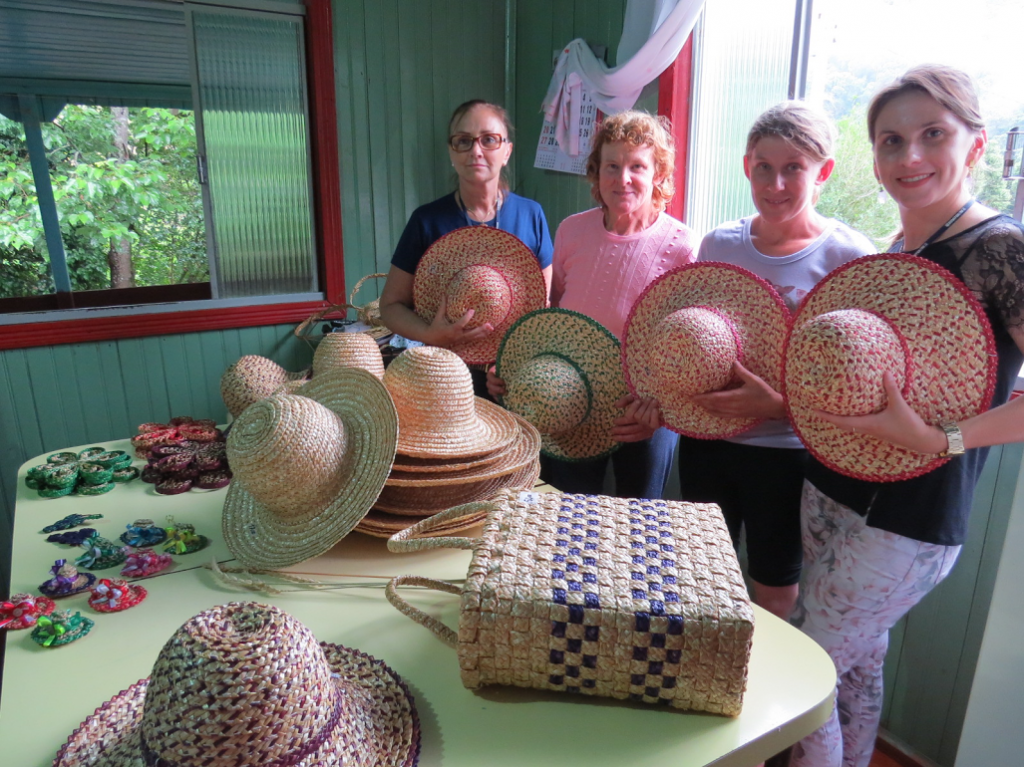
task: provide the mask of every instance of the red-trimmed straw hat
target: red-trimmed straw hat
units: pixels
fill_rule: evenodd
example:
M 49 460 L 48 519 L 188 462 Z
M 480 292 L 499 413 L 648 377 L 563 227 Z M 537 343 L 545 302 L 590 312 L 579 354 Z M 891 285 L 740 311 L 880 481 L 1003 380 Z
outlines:
M 252 603 L 233 603 L 208 609 L 186 622 L 162 648 L 150 675 L 109 700 L 75 730 L 55 758 L 54 767 L 123 767 L 146 764 L 182 767 L 263 767 L 270 764 L 300 767 L 414 767 L 419 757 L 420 727 L 412 697 L 402 679 L 381 661 L 341 645 L 317 642 L 310 629 L 277 607 Z
M 471 376 L 467 365 L 454 352 L 436 347 L 421 346 L 402 352 L 387 368 L 383 381 L 397 409 L 399 422 L 398 453 L 412 457 L 450 459 L 485 455 L 510 445 L 522 432 L 513 415 L 494 403 L 474 395 Z
M 222 398 L 230 414 L 236 418 L 250 405 L 269 396 L 283 387 L 290 390 L 309 378 L 309 371 L 289 372 L 276 362 L 260 355 L 246 355 L 228 367 L 221 378 L 220 387 Z
M 93 587 L 88 601 L 88 605 L 99 612 L 111 613 L 126 610 L 137 605 L 146 598 L 148 592 L 143 586 L 129 583 L 121 579 L 109 579 L 103 578 Z
M 895 481 L 925 474 L 950 459 L 912 451 L 874 437 L 841 429 L 816 416 L 815 409 L 839 415 L 866 415 L 884 410 L 886 402 L 882 379 L 885 370 L 892 373 L 909 405 L 929 424 L 963 420 L 989 408 L 994 390 L 997 360 L 991 328 L 981 306 L 964 284 L 945 269 L 928 260 L 907 254 L 883 254 L 859 258 L 831 272 L 808 293 L 796 312 L 786 346 L 783 393 L 796 432 L 814 456 L 841 474 L 872 481 Z
M 362 369 L 344 368 L 324 372 L 292 393 L 278 393 L 247 408 L 235 423 L 228 437 L 228 459 L 234 473 L 223 508 L 222 531 L 228 548 L 243 566 L 264 569 L 285 567 L 324 553 L 351 531 L 373 505 L 383 486 L 394 459 L 398 433 L 398 417 L 388 391 L 376 377 Z
M 778 391 L 781 385 L 782 353 L 790 314 L 783 300 L 771 284 L 742 267 L 718 262 L 697 262 L 671 270 L 649 285 L 634 303 L 623 332 L 622 357 L 627 383 L 634 396 L 657 398 L 666 426 L 689 437 L 715 439 L 735 436 L 761 422 L 753 418 L 725 418 L 713 415 L 690 399 L 693 395 L 723 390 L 734 383 L 733 363 L 738 362 Z
M 534 425 L 542 434 L 542 453 L 561 460 L 580 461 L 608 455 L 620 446 L 611 436 L 615 418 L 622 412 L 614 403 L 627 393 L 620 358 L 619 340 L 598 322 L 578 312 L 553 308 L 531 312 L 517 321 L 507 333 L 498 352 L 496 373 L 506 382 L 505 406 Z
M 509 327 L 521 316 L 546 305 L 546 285 L 541 268 L 534 253 L 513 234 L 489 227 L 465 227 L 451 232 L 434 242 L 424 254 L 414 275 L 413 294 L 415 312 L 428 323 L 434 319 L 443 298 L 447 298 L 446 315 L 451 322 L 457 321 L 470 309 L 476 311 L 466 327 L 470 330 L 489 322 L 494 330 L 482 338 L 451 347 L 468 364 L 490 363 L 495 360 L 499 345 Z
M 55 610 L 55 603 L 47 597 L 23 593 L 14 595 L 8 600 L 0 603 L 0 629 L 19 630 L 30 628 L 35 626 L 39 617 L 49 615 Z

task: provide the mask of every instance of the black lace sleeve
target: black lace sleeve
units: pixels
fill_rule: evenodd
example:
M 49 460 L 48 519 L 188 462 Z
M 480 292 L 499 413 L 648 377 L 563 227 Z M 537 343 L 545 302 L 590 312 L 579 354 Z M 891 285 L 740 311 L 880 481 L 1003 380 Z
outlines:
M 1020 329 L 1024 324 L 1024 226 L 1004 215 L 996 219 L 971 241 L 963 255 L 962 270 L 964 281 L 986 307 L 995 311 L 1002 319 L 1008 329 Z

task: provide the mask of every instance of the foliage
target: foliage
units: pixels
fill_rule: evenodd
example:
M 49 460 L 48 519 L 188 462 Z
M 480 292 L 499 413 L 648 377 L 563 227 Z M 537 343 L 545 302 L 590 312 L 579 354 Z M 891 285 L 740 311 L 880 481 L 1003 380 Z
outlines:
M 137 286 L 162 285 L 209 280 L 202 205 L 195 170 L 195 123 L 191 112 L 152 108 L 129 109 L 127 144 L 119 148 L 115 142 L 116 121 L 112 110 L 104 107 L 68 105 L 52 123 L 41 126 L 73 290 L 91 290 L 111 287 L 107 252 L 124 238 L 130 243 Z M 36 192 L 21 124 L 0 116 L 0 297 L 38 295 L 54 291 Z

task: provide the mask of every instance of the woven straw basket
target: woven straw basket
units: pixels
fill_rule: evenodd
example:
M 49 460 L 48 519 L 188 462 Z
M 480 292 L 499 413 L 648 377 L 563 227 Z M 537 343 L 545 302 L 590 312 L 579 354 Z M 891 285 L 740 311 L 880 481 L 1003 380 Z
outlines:
M 494 501 L 469 504 L 440 513 L 390 538 L 388 548 L 400 552 L 445 547 L 474 551 L 465 585 L 405 575 L 390 581 L 386 591 L 389 602 L 457 649 L 463 684 L 469 688 L 498 684 L 602 696 L 734 716 L 741 712 L 754 625 L 753 614 L 723 517 L 717 505 L 548 493 L 502 492 Z M 460 618 L 457 632 L 408 604 L 396 588 L 412 584 L 460 595 Z M 446 521 L 482 509 L 488 511 L 481 538 L 445 537 L 415 539 Z
M 347 316 L 347 312 L 350 308 L 355 311 L 359 321 L 369 326 L 369 330 L 363 331 L 375 339 L 379 339 L 390 334 L 391 330 L 385 326 L 380 316 L 379 299 L 374 299 L 362 306 L 355 304 L 355 298 L 361 288 L 368 280 L 386 278 L 387 273 L 374 273 L 365 276 L 358 281 L 351 291 L 347 303 L 329 305 L 315 312 L 297 326 L 293 332 L 296 337 L 301 338 L 312 345 L 319 335 L 315 331 L 315 325 L 330 315 L 337 313 L 343 317 Z

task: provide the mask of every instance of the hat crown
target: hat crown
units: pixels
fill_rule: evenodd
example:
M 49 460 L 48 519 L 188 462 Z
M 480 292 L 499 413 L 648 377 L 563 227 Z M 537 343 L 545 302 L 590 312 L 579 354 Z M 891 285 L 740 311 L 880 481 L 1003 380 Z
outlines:
M 576 364 L 561 355 L 553 354 L 540 354 L 528 360 L 506 381 L 507 392 L 503 399 L 507 407 L 527 420 L 543 434 L 561 434 L 581 424 L 590 412 L 592 393 L 585 374 Z
M 733 363 L 742 359 L 741 340 L 735 326 L 726 314 L 710 306 L 689 306 L 667 314 L 653 328 L 652 360 L 653 370 L 661 391 L 687 396 L 720 390 L 728 384 L 733 376 Z
M 475 264 L 464 267 L 453 275 L 446 289 L 447 301 L 446 315 L 450 322 L 456 322 L 470 309 L 474 309 L 474 314 L 466 326 L 467 330 L 489 323 L 495 327 L 504 322 L 512 308 L 513 298 L 512 292 L 507 280 L 499 271 L 487 265 Z
M 399 435 L 400 441 L 408 434 L 426 431 L 437 432 L 458 432 L 476 428 L 476 407 L 472 380 L 468 367 L 453 351 L 436 347 L 423 346 L 407 350 L 398 356 L 386 369 L 383 381 L 393 399 L 399 418 Z
M 298 517 L 308 514 L 309 510 L 326 507 L 337 494 L 342 477 L 340 468 L 346 457 L 347 441 L 345 427 L 337 413 L 313 399 L 299 395 L 281 393 L 252 404 L 236 420 L 227 440 L 227 456 L 235 479 L 258 501 L 280 517 Z
M 257 355 L 246 355 L 229 367 L 222 376 L 220 384 L 222 398 L 229 412 L 236 417 L 250 405 L 271 395 L 281 387 L 305 376 L 290 373 L 273 360 Z
M 793 361 L 795 378 L 791 379 L 802 391 L 802 397 L 808 406 L 838 415 L 859 416 L 878 412 L 885 408 L 887 402 L 882 379 L 885 370 L 892 373 L 899 388 L 904 389 L 908 376 L 908 354 L 906 342 L 895 327 L 879 314 L 859 309 L 842 309 L 818 315 L 794 331 L 787 354 Z
M 272 764 L 292 764 L 339 738 L 347 700 L 312 632 L 297 620 L 275 607 L 250 603 L 233 603 L 212 608 L 188 620 L 163 647 L 154 666 L 145 697 L 140 736 L 146 761 L 162 760 L 179 766 L 242 767 Z M 357 720 L 344 723 L 347 729 L 359 725 Z
M 376 341 L 366 333 L 343 332 L 326 334 L 319 343 L 314 353 L 312 366 L 314 375 L 322 373 L 326 370 L 340 367 L 347 368 L 351 367 L 363 369 L 382 379 L 384 372 L 383 356 Z

